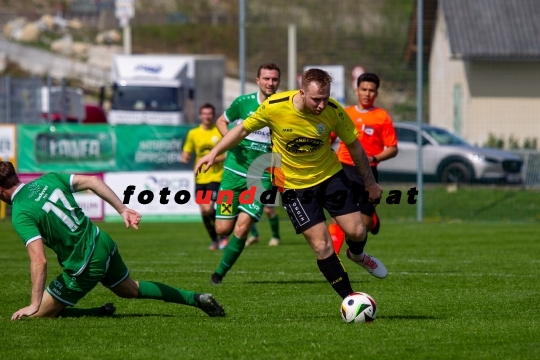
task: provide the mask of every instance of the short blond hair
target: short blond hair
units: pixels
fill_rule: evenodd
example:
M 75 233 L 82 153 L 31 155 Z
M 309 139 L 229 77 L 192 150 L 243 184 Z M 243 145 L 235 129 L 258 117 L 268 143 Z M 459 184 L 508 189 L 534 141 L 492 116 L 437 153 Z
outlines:
M 331 75 L 327 72 L 321 69 L 316 68 L 312 68 L 305 71 L 302 76 L 302 87 L 305 91 L 310 83 L 314 82 L 321 88 L 328 86 L 332 83 L 333 79 Z

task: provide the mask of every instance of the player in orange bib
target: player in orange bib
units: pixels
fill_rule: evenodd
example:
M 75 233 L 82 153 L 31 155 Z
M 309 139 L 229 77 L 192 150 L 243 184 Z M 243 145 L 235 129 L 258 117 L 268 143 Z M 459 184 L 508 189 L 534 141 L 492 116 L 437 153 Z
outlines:
M 358 138 L 370 162 L 370 166 L 377 183 L 378 178 L 377 163 L 395 157 L 398 152 L 396 133 L 390 115 L 384 110 L 373 105 L 377 97 L 380 81 L 377 75 L 372 73 L 364 73 L 358 78 L 356 92 L 358 99 L 358 105 L 344 108 L 358 129 Z M 337 154 L 345 172 L 354 186 L 363 186 L 363 182 L 355 168 L 349 152 L 344 143 L 340 142 Z M 367 202 L 361 205 L 362 218 L 367 230 L 375 234 L 379 233 L 380 221 L 371 202 Z M 332 219 L 329 229 L 336 253 L 339 253 L 344 240 L 344 233 L 336 222 Z

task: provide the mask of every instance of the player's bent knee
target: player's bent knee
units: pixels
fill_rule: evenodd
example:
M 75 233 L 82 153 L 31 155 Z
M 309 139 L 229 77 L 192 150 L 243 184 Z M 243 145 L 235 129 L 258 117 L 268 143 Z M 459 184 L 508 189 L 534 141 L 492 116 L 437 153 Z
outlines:
M 234 232 L 235 236 L 242 239 L 247 237 L 249 234 L 250 230 L 252 226 L 252 222 L 246 222 L 242 223 L 237 223 L 236 228 L 235 226 Z
M 118 296 L 124 298 L 138 298 L 139 296 L 139 290 L 138 283 L 136 282 L 132 279 L 128 277 L 128 278 L 116 286 L 109 289 Z
M 321 260 L 324 259 L 328 258 L 330 256 L 334 253 L 334 249 L 332 245 L 332 244 L 319 243 L 318 245 L 312 246 L 312 248 L 316 255 L 317 259 Z
M 362 221 L 368 232 L 369 231 L 373 228 L 373 216 L 371 215 L 367 215 L 363 213 L 362 214 Z
M 363 226 L 355 229 L 349 233 L 345 233 L 347 238 L 348 238 L 354 241 L 362 241 L 365 239 L 366 235 L 366 230 Z
M 366 232 L 367 231 L 365 226 L 359 218 L 358 221 L 350 222 L 343 224 L 339 224 L 346 236 L 348 238 L 354 241 L 361 241 L 365 238 Z
M 242 211 L 241 211 L 238 217 L 238 219 L 235 225 L 234 234 L 240 233 L 239 234 L 247 236 L 253 225 L 256 221 L 251 215 L 246 212 Z
M 366 230 L 365 226 L 361 223 L 357 223 L 353 224 L 349 223 L 344 226 L 340 226 L 345 234 L 346 238 L 348 238 L 354 241 L 361 241 L 365 238 Z
M 221 236 L 228 236 L 232 233 L 234 225 L 234 221 L 230 224 L 229 225 L 226 221 L 225 223 L 220 221 L 221 222 L 216 221 L 215 228 L 216 233 Z

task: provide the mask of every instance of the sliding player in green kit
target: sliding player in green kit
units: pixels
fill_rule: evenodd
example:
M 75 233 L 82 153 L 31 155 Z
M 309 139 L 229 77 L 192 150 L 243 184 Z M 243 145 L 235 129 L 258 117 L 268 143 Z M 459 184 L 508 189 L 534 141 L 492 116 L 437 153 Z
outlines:
M 17 320 L 24 316 L 41 317 L 72 316 L 111 316 L 116 310 L 112 303 L 108 303 L 99 308 L 89 309 L 71 309 L 66 306 L 73 306 L 100 282 L 119 297 L 128 298 L 151 299 L 198 307 L 210 316 L 225 316 L 224 310 L 210 294 L 201 294 L 172 287 L 158 282 L 142 281 L 134 281 L 129 275 L 129 270 L 123 261 L 116 244 L 111 237 L 92 223 L 77 204 L 72 193 L 89 189 L 112 206 L 122 217 L 127 227 L 131 226 L 137 230 L 141 215 L 135 211 L 126 207 L 111 189 L 97 177 L 90 176 L 49 173 L 27 184 L 20 182 L 13 166 L 10 162 L 0 161 L 0 200 L 12 205 L 12 224 L 23 241 L 29 254 L 32 286 L 31 304 L 15 312 L 10 319 Z M 51 248 L 56 254 L 63 272 L 53 280 L 45 290 L 47 267 L 44 246 Z

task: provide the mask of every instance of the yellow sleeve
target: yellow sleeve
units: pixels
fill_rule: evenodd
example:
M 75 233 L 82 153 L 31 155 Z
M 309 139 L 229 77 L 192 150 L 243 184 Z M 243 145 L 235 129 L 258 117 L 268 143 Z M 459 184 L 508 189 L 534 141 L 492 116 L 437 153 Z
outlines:
M 187 135 L 184 145 L 183 150 L 185 152 L 190 153 L 194 152 L 193 132 L 193 131 L 194 130 L 190 130 Z
M 256 112 L 251 115 L 243 121 L 244 128 L 250 133 L 254 131 L 258 130 L 264 127 L 268 126 L 269 118 L 268 108 L 269 104 L 267 98 L 259 107 Z
M 337 120 L 334 133 L 340 138 L 342 142 L 346 144 L 350 144 L 355 141 L 358 137 L 358 131 L 356 127 L 347 113 L 341 106 L 342 105 L 337 104 L 338 106 L 336 110 L 335 109 Z

